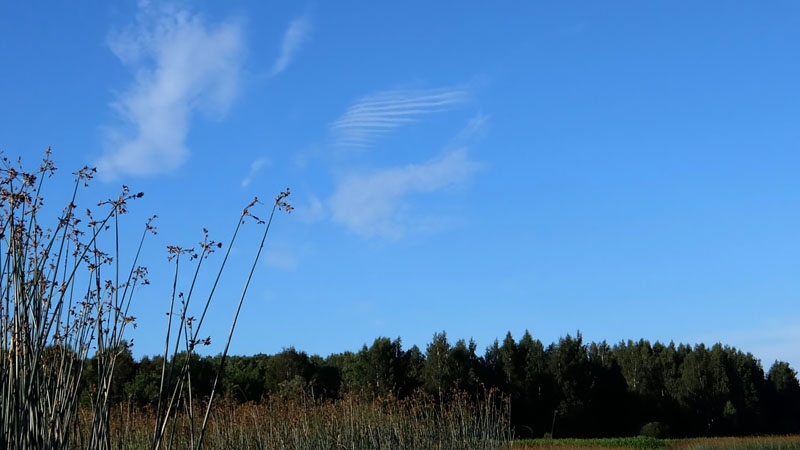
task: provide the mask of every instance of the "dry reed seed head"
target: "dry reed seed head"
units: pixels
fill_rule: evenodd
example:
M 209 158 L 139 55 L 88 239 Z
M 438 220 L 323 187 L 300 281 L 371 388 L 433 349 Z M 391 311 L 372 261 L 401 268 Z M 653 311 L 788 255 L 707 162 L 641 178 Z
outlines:
M 48 177 L 50 177 L 56 172 L 56 168 L 52 160 L 50 158 L 51 150 L 49 146 L 45 152 L 45 156 L 39 169 L 39 172 L 43 174 L 47 173 Z
M 281 210 L 285 210 L 288 214 L 295 208 L 283 199 L 287 198 L 290 194 L 290 188 L 287 187 L 286 190 L 281 192 L 275 200 L 275 206 Z
M 206 228 L 203 228 L 203 232 L 204 236 L 203 241 L 199 243 L 202 250 L 201 256 L 205 259 L 212 253 L 215 251 L 215 248 L 221 248 L 222 244 L 212 240 L 209 240 L 208 231 Z
M 290 194 L 290 188 L 287 187 L 285 191 L 280 192 L 279 196 L 276 199 L 276 203 L 289 196 Z
M 23 173 L 22 176 L 23 181 L 23 185 L 32 186 L 34 185 L 37 178 L 36 175 L 28 173 Z
M 154 215 L 147 219 L 146 224 L 146 230 L 150 231 L 153 235 L 157 234 L 156 228 L 153 224 L 153 222 L 159 217 L 156 215 Z
M 254 200 L 243 209 L 242 214 L 242 219 L 241 223 L 244 223 L 244 217 L 251 217 L 256 220 L 257 224 L 264 224 L 265 222 L 256 216 L 251 213 L 250 208 L 256 204 L 262 203 L 258 199 L 258 197 L 254 197 Z
M 168 261 L 172 261 L 174 258 L 178 257 L 182 254 L 190 254 L 194 252 L 194 248 L 185 249 L 179 246 L 171 245 L 167 245 L 168 254 Z
M 78 171 L 73 173 L 73 175 L 76 175 L 76 181 L 84 180 L 83 181 L 84 186 L 88 186 L 88 182 L 95 176 L 97 169 L 92 167 L 91 169 L 89 166 L 85 166 Z
M 254 197 L 253 201 L 250 202 L 243 210 L 241 215 L 244 217 L 250 215 L 249 210 L 252 207 L 256 204 L 259 203 L 258 197 Z
M 148 269 L 144 266 L 138 266 L 134 269 L 132 278 L 134 282 L 142 281 L 145 284 L 149 284 L 147 279 Z
M 189 348 L 191 352 L 197 345 L 202 345 L 207 346 L 211 344 L 211 338 L 209 335 L 207 338 L 203 339 L 190 339 L 189 342 Z

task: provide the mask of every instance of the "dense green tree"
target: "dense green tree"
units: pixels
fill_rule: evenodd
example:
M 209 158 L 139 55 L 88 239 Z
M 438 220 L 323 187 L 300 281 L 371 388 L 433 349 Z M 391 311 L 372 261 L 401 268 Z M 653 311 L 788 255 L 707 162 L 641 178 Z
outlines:
M 425 362 L 425 357 L 421 350 L 415 345 L 403 353 L 402 364 L 403 377 L 399 388 L 399 394 L 404 397 L 413 393 L 422 387 L 423 383 L 423 374 Z
M 766 389 L 766 384 L 764 372 L 760 364 L 752 354 L 739 352 L 732 349 L 729 361 L 732 366 L 732 371 L 735 375 L 732 379 L 730 399 L 737 412 L 737 420 L 732 424 L 735 432 L 743 434 L 752 434 L 763 428 L 765 421 L 763 400 Z
M 423 380 L 423 386 L 426 391 L 439 397 L 448 394 L 454 386 L 450 352 L 451 348 L 446 336 L 445 332 L 434 334 L 432 342 L 427 346 L 426 353 L 426 357 L 422 372 Z
M 558 432 L 564 432 L 570 435 L 578 435 L 583 436 L 587 434 L 582 424 L 587 422 L 589 410 L 588 404 L 593 386 L 593 381 L 586 349 L 583 343 L 582 336 L 579 331 L 575 338 L 568 335 L 549 347 L 548 352 L 550 356 L 550 369 L 556 382 L 559 401 L 556 414 L 561 426 L 555 427 Z
M 498 340 L 495 340 L 490 346 L 486 348 L 480 370 L 480 377 L 487 386 L 501 388 L 504 379 L 502 371 L 502 366 L 500 352 L 500 346 Z
M 611 347 L 604 341 L 599 343 L 592 343 L 586 348 L 591 380 L 591 390 L 589 394 L 588 413 L 594 419 L 586 430 L 593 436 L 634 434 L 641 427 L 637 426 L 630 426 L 637 421 L 636 417 L 631 416 L 635 402 L 629 392 L 627 384 Z
M 557 386 L 550 370 L 548 356 L 541 341 L 533 339 L 527 329 L 517 346 L 523 377 L 521 389 L 517 394 L 517 401 L 512 406 L 514 417 L 519 419 L 520 425 L 516 431 L 518 435 L 537 437 L 551 431 L 552 419 L 558 405 L 557 392 Z
M 767 376 L 768 392 L 768 400 L 770 407 L 770 419 L 774 432 L 793 433 L 800 431 L 800 385 L 797 378 L 797 372 L 785 362 L 776 361 L 771 367 Z
M 476 352 L 477 346 L 472 339 L 468 344 L 465 340 L 461 339 L 450 349 L 449 360 L 451 375 L 453 382 L 453 389 L 473 394 L 477 393 L 481 383 L 478 375 L 480 362 Z
M 264 380 L 266 379 L 267 368 L 269 364 L 270 357 L 263 354 L 259 354 L 251 357 L 233 356 L 228 357 L 225 368 L 226 375 L 222 381 L 223 391 L 231 398 L 242 402 L 260 400 L 266 393 Z
M 309 360 L 313 369 L 313 374 L 310 383 L 312 393 L 315 398 L 332 399 L 339 398 L 341 391 L 343 382 L 340 368 L 332 364 L 328 364 L 326 360 L 317 355 L 313 355 Z
M 373 396 L 382 396 L 393 393 L 402 385 L 403 371 L 403 355 L 401 342 L 399 338 L 393 341 L 386 337 L 376 338 L 369 348 L 365 345 L 356 356 L 355 363 L 355 375 L 354 380 L 356 388 L 363 393 Z
M 138 363 L 132 379 L 130 379 L 124 388 L 127 398 L 141 406 L 151 404 L 157 401 L 159 390 L 160 377 L 163 358 L 160 356 L 155 356 L 151 358 L 143 357 Z
M 523 361 L 520 357 L 515 340 L 510 332 L 508 332 L 499 348 L 499 366 L 503 389 L 509 392 L 519 392 L 521 388 L 523 380 L 522 372 L 523 366 Z
M 287 397 L 293 397 L 301 395 L 311 395 L 311 385 L 309 382 L 313 375 L 313 367 L 306 352 L 299 352 L 291 347 L 277 354 L 270 357 L 266 363 L 265 376 L 265 389 L 267 393 Z
M 348 351 L 343 353 L 331 354 L 325 360 L 326 366 L 335 368 L 341 381 L 339 389 L 338 397 L 347 392 L 354 392 L 358 390 L 360 382 L 358 378 L 359 374 L 356 368 L 356 354 L 352 352 Z

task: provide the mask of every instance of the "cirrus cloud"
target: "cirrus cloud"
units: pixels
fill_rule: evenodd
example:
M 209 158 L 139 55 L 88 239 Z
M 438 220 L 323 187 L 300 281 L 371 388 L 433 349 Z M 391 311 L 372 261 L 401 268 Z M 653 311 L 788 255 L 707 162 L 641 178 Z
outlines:
M 456 105 L 465 102 L 468 97 L 467 91 L 459 88 L 442 88 L 438 89 L 416 90 L 397 89 L 385 91 L 363 97 L 350 106 L 341 117 L 331 125 L 331 129 L 336 137 L 336 143 L 341 146 L 363 148 L 373 143 L 380 137 L 395 129 L 413 122 L 421 116 L 450 109 Z
M 406 195 L 413 193 L 429 193 L 464 182 L 481 167 L 479 163 L 470 160 L 465 149 L 452 151 L 434 159 L 420 164 L 411 164 L 404 167 L 384 169 L 365 174 L 349 174 L 340 181 L 329 202 L 333 221 L 343 225 L 356 234 L 367 237 L 374 236 L 395 239 L 402 237 L 405 231 L 405 225 L 397 213 Z
M 121 174 L 146 175 L 169 172 L 181 166 L 191 154 L 185 143 L 193 114 L 200 113 L 221 119 L 237 95 L 245 50 L 241 23 L 235 21 L 207 24 L 201 17 L 182 10 L 163 8 L 156 11 L 143 10 L 136 25 L 112 35 L 108 42 L 112 51 L 134 75 L 134 80 L 128 88 L 121 92 L 113 105 L 122 122 L 109 128 L 105 153 L 97 162 L 99 173 L 104 179 L 112 179 Z
M 273 65 L 271 71 L 271 75 L 276 75 L 284 71 L 288 66 L 304 42 L 308 40 L 311 30 L 311 22 L 307 15 L 305 15 L 291 21 L 285 33 L 282 41 L 280 53 Z

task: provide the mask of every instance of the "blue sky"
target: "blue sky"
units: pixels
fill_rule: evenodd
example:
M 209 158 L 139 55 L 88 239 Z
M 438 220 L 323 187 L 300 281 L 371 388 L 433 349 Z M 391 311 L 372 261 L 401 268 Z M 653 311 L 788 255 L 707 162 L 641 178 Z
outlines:
M 522 2 L 500 6 L 477 2 L 442 3 L 154 2 L 3 4 L 0 8 L 0 149 L 33 165 L 49 145 L 62 174 L 49 185 L 52 205 L 63 199 L 70 172 L 85 164 L 98 166 L 100 177 L 80 198 L 88 205 L 114 194 L 123 183 L 147 194 L 133 205 L 122 234 L 133 240 L 146 216 L 158 214 L 159 234 L 147 242 L 144 255 L 153 283 L 136 294 L 135 355 L 159 352 L 170 285 L 165 245 L 194 245 L 207 227 L 213 238 L 227 243 L 240 210 L 256 195 L 268 199 L 290 185 L 295 212 L 278 218 L 255 274 L 232 345 L 234 354 L 272 353 L 289 346 L 320 354 L 356 349 L 378 336 L 402 337 L 406 346 L 427 344 L 434 332 L 446 330 L 451 338 L 474 338 L 482 348 L 510 330 L 518 338 L 526 329 L 546 343 L 579 329 L 587 340 L 649 339 L 730 344 L 754 353 L 767 367 L 777 358 L 800 367 L 800 179 L 797 175 L 800 108 L 800 7 L 794 2 Z M 258 227 L 250 226 L 233 252 L 206 333 L 212 336 L 211 354 L 220 351 L 258 236 Z

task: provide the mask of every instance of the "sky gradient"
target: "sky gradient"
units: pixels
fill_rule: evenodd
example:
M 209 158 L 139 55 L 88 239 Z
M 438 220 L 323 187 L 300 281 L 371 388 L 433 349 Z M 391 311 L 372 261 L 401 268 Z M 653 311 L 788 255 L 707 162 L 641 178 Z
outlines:
M 405 3 L 119 2 L 91 5 L 59 1 L 43 5 L 7 2 L 0 6 L 0 150 L 33 166 L 50 145 L 61 173 L 48 186 L 50 204 L 62 202 L 72 172 L 85 164 L 98 167 L 99 177 L 80 197 L 87 205 L 115 194 L 123 183 L 146 196 L 132 204 L 123 232 L 132 240 L 147 216 L 157 213 L 159 233 L 144 245 L 152 284 L 138 292 L 134 307 L 139 327 L 131 333 L 136 356 L 160 352 L 171 279 L 165 245 L 195 245 L 206 226 L 214 239 L 227 243 L 241 209 L 256 195 L 267 200 L 289 185 L 295 212 L 277 217 L 231 346 L 236 354 L 273 353 L 291 345 L 317 355 L 357 349 L 379 336 L 402 337 L 405 345 L 425 345 L 438 330 L 453 338 L 474 338 L 482 349 L 509 331 L 518 339 L 526 329 L 546 343 L 579 329 L 586 340 L 638 339 L 732 345 L 759 357 L 767 368 L 777 358 L 800 368 L 800 154 L 800 56 L 800 6 L 795 2 L 523 2 L 500 7 L 475 1 L 455 4 Z M 249 226 L 234 250 L 207 329 L 213 343 L 205 352 L 220 352 L 258 237 L 259 227 Z

